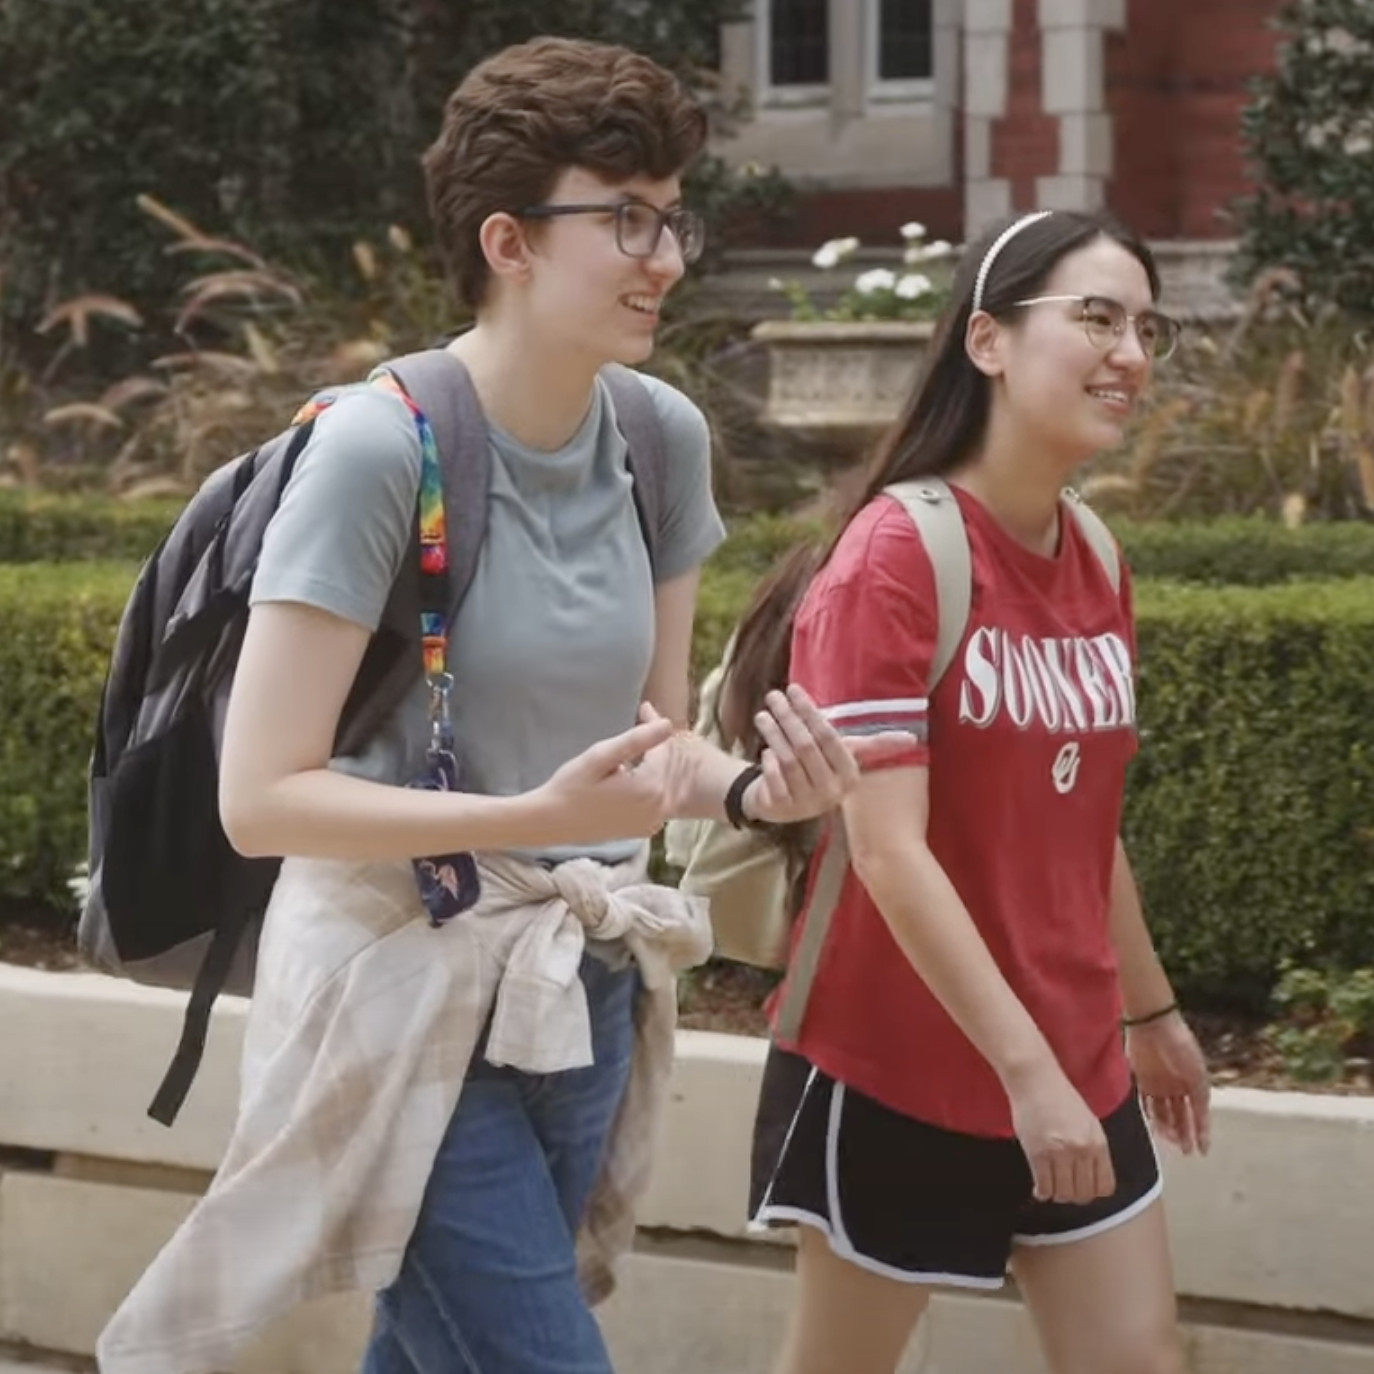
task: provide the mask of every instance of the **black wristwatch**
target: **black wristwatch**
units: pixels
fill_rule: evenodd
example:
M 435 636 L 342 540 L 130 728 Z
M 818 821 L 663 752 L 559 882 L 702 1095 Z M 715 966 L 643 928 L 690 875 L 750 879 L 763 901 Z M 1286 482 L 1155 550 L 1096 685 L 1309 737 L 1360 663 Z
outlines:
M 743 798 L 745 792 L 751 784 L 763 775 L 763 767 L 757 763 L 745 767 L 736 777 L 727 791 L 724 802 L 725 815 L 731 826 L 737 829 L 746 829 L 768 832 L 775 828 L 772 823 L 747 816 L 743 809 Z

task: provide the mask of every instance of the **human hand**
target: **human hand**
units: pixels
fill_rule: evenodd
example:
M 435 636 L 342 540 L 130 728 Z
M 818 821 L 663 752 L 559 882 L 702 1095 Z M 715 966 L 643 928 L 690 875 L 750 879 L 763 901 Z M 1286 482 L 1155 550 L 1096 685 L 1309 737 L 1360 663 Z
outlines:
M 560 767 L 538 791 L 549 817 L 550 843 L 577 843 L 653 836 L 673 813 L 690 782 L 690 763 L 682 752 L 671 747 L 673 725 L 646 704 L 641 707 L 639 723 L 616 736 L 597 742 Z
M 1159 1135 L 1187 1155 L 1197 1152 L 1205 1155 L 1210 1147 L 1210 1106 L 1211 1086 L 1206 1060 L 1195 1037 L 1180 1012 L 1173 1012 L 1168 1016 L 1126 1029 L 1126 1052 L 1149 1118 Z
M 915 736 L 897 730 L 868 736 L 842 737 L 801 687 L 793 684 L 784 691 L 769 692 L 764 709 L 755 716 L 756 727 L 766 746 L 759 760 L 763 772 L 745 792 L 742 801 L 744 813 L 752 819 L 779 824 L 808 820 L 835 808 L 858 782 L 864 766 L 890 758 L 914 746 Z
M 1056 1063 L 1037 1072 L 1021 1085 L 1009 1091 L 1015 1133 L 1030 1166 L 1036 1200 L 1083 1204 L 1116 1191 L 1115 1173 L 1103 1127 Z

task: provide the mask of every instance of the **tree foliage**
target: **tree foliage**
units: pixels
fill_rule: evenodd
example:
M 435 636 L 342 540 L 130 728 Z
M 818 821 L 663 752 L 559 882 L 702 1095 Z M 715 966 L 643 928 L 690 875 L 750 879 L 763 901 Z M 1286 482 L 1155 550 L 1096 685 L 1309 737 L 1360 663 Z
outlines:
M 1295 290 L 1309 302 L 1333 304 L 1358 315 L 1374 316 L 1374 99 L 1374 6 L 1367 0 L 1291 0 L 1275 20 L 1282 36 L 1276 71 L 1258 80 L 1243 120 L 1244 137 L 1258 188 L 1239 208 L 1242 231 L 1240 272 L 1247 279 L 1276 268 L 1293 273 Z
M 295 265 L 347 271 L 347 247 L 354 237 L 396 220 L 422 232 L 425 224 L 418 159 L 435 132 L 447 93 L 478 60 L 505 46 L 546 32 L 625 43 L 700 81 L 717 67 L 719 25 L 738 14 L 740 0 L 239 0 L 117 0 L 5 0 L 0 11 L 0 281 L 4 317 L 24 335 L 57 303 L 88 292 L 111 292 L 139 307 L 161 308 L 185 277 L 185 264 L 167 259 L 164 236 L 138 208 L 137 197 L 148 194 L 209 229 Z M 720 162 L 707 158 L 693 188 L 717 215 L 773 193 L 770 180 L 731 177 Z

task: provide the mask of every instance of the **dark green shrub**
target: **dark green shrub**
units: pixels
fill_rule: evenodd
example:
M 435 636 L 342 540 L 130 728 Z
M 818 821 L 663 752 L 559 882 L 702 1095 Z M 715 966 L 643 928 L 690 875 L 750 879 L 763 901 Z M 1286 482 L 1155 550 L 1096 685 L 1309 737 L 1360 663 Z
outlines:
M 150 553 L 174 521 L 183 504 L 179 501 L 121 501 L 88 495 L 50 495 L 14 490 L 0 490 L 0 564 L 102 560 L 141 560 Z
M 1172 580 L 1218 585 L 1262 586 L 1297 579 L 1322 580 L 1374 576 L 1374 523 L 1336 522 L 1289 527 L 1260 517 L 1236 517 L 1206 522 L 1142 522 L 1111 516 L 1110 523 L 1137 580 Z M 798 541 L 825 537 L 823 525 L 814 521 L 801 522 L 766 514 L 733 521 L 729 538 L 712 559 L 712 568 L 762 577 Z
M 0 799 L 0 904 L 41 909 L 71 906 L 67 885 L 77 862 L 84 858 L 86 839 L 86 773 L 101 688 L 120 613 L 136 576 L 131 564 L 90 564 L 0 566 Z
M 1374 576 L 1374 524 L 1351 522 L 1311 524 L 1290 528 L 1274 521 L 1254 517 L 1183 523 L 1110 521 L 1137 579 L 1160 579 L 1220 585 L 1262 586 L 1296 579 L 1324 580 Z
M 1330 303 L 1366 320 L 1374 315 L 1374 257 L 1368 249 L 1374 237 L 1374 111 L 1369 98 L 1370 72 L 1374 62 L 1374 8 L 1365 0 L 1289 0 L 1275 21 L 1281 36 L 1277 71 L 1254 82 L 1252 100 L 1243 117 L 1243 133 L 1258 189 L 1238 207 L 1242 235 L 1238 265 L 1242 279 L 1274 267 L 1295 272 L 1299 293 L 1309 301 Z
M 1232 993 L 1261 1002 L 1282 960 L 1328 959 L 1350 967 L 1374 962 L 1374 719 L 1369 708 L 1369 684 L 1374 674 L 1374 578 L 1251 589 L 1142 584 L 1138 594 L 1141 750 L 1131 769 L 1124 831 L 1161 952 L 1184 989 Z
M 56 303 L 86 292 L 115 292 L 145 311 L 177 286 L 178 267 L 161 252 L 161 239 L 134 202 L 148 192 L 219 232 L 246 238 L 265 252 L 340 249 L 357 227 L 400 212 L 404 184 L 415 198 L 416 168 L 387 135 L 388 85 L 402 58 L 379 0 L 177 0 L 123 0 L 112 6 L 78 0 L 8 0 L 0 9 L 0 76 L 6 134 L 0 150 L 0 259 L 8 264 L 6 313 L 31 324 Z
M 1369 683 L 1374 677 L 1374 578 L 1256 588 L 1216 588 L 1149 582 L 1138 583 L 1141 750 L 1130 771 L 1124 831 L 1157 941 L 1181 991 L 1193 998 L 1225 996 L 1262 1007 L 1284 961 L 1355 968 L 1374 964 L 1374 714 L 1369 711 Z M 0 902 L 33 910 L 59 908 L 85 843 L 85 773 L 97 700 L 117 619 L 133 579 L 132 564 L 0 566 L 0 878 Z M 699 675 L 715 662 L 754 582 L 753 572 L 725 561 L 704 576 L 693 661 Z

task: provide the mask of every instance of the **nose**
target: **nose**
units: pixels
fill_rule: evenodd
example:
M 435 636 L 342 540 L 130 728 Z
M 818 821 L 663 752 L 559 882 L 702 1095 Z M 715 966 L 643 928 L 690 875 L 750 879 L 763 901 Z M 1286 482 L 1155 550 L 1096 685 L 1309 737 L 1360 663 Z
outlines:
M 681 279 L 685 272 L 686 265 L 678 239 L 669 226 L 665 224 L 661 231 L 652 256 L 646 260 L 646 266 L 656 282 L 666 289 Z
M 1116 337 L 1108 355 L 1111 360 L 1118 365 L 1128 367 L 1134 370 L 1144 370 L 1152 365 L 1153 356 L 1146 348 L 1138 332 L 1135 322 L 1133 320 L 1126 323 L 1120 335 Z

